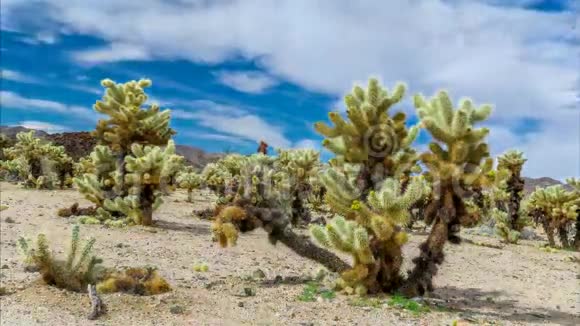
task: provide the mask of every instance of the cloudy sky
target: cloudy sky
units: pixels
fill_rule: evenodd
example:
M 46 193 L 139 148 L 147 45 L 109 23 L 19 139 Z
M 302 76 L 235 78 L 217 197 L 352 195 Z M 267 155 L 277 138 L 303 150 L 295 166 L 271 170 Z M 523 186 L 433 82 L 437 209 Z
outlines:
M 145 77 L 153 80 L 150 98 L 173 111 L 172 126 L 178 131 L 177 142 L 213 151 L 233 150 L 247 153 L 255 151 L 257 140 L 264 139 L 274 147 L 320 147 L 321 138 L 311 129 L 314 121 L 325 120 L 330 110 L 344 109 L 341 99 L 354 83 L 364 83 L 371 76 L 379 77 L 388 88 L 401 80 L 409 86 L 408 99 L 394 109 L 407 112 L 415 122 L 410 95 L 420 92 L 429 96 L 439 89 L 447 89 L 455 101 L 469 96 L 478 104 L 493 104 L 495 111 L 488 124 L 492 129 L 490 141 L 494 155 L 512 147 L 523 150 L 529 159 L 524 171 L 529 177 L 549 176 L 561 179 L 570 176 L 580 176 L 580 67 L 579 6 L 574 7 L 575 1 L 503 0 L 271 0 L 147 0 L 133 1 L 101 0 L 98 7 L 85 0 L 1 0 L 1 7 L 2 125 L 26 125 L 52 132 L 93 129 L 99 117 L 91 108 L 102 94 L 100 79 L 109 78 L 119 82 Z M 423 134 L 416 146 L 423 146 L 428 138 Z

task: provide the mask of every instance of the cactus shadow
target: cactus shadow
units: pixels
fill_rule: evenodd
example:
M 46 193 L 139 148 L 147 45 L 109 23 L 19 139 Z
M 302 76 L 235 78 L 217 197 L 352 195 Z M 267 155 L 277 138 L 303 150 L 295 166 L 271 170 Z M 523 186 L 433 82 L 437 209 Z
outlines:
M 209 225 L 197 224 L 190 224 L 160 220 L 155 220 L 155 227 L 161 229 L 166 230 L 186 232 L 190 233 L 194 235 L 209 235 L 211 232 Z
M 283 277 L 279 276 L 272 279 L 268 279 L 264 280 L 259 283 L 261 287 L 272 288 L 283 285 L 299 285 L 306 284 L 313 281 L 311 277 L 299 276 L 289 276 Z
M 537 323 L 544 323 L 548 322 L 563 325 L 580 325 L 580 316 L 576 314 L 539 307 L 526 307 L 524 302 L 512 299 L 503 299 L 511 295 L 504 291 L 487 291 L 475 288 L 466 288 L 464 289 L 451 286 L 445 286 L 435 290 L 433 296 L 443 302 L 442 306 L 453 310 L 467 316 L 472 316 L 476 318 L 489 318 L 500 320 L 516 322 Z

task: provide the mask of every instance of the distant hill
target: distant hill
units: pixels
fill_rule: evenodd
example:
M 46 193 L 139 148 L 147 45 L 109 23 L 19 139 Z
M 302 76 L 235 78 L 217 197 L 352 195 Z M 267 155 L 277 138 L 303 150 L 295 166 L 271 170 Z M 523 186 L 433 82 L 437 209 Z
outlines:
M 34 130 L 37 137 L 45 139 L 56 145 L 65 147 L 68 154 L 76 160 L 89 154 L 97 144 L 97 140 L 88 132 L 70 132 L 50 134 L 40 130 Z M 220 153 L 208 153 L 201 149 L 185 145 L 176 145 L 176 150 L 177 154 L 184 156 L 188 164 L 198 169 L 202 169 L 206 164 L 216 161 L 226 154 Z M 0 126 L 0 133 L 5 135 L 11 139 L 15 139 L 17 133 L 22 132 L 27 132 L 34 129 L 30 129 L 20 126 L 9 127 L 7 126 Z
M 527 195 L 531 193 L 538 187 L 542 188 L 555 185 L 564 185 L 565 188 L 570 189 L 571 189 L 569 186 L 559 181 L 549 177 L 534 178 L 530 178 L 524 177 L 524 191 Z
M 35 130 L 37 136 L 48 140 L 52 142 L 56 145 L 64 146 L 67 151 L 75 160 L 90 153 L 97 142 L 95 138 L 91 136 L 89 132 L 70 132 L 50 134 L 40 130 Z M 227 154 L 224 153 L 208 153 L 199 148 L 183 145 L 176 145 L 176 152 L 185 157 L 188 164 L 198 169 L 202 169 L 208 163 L 216 161 Z M 561 182 L 550 177 L 532 178 L 524 177 L 525 184 L 524 189 L 526 194 L 533 192 L 538 187 L 545 187 L 553 185 L 562 184 Z M 18 132 L 26 132 L 32 130 L 21 126 L 7 127 L 9 126 L 0 126 L 0 133 L 4 134 L 13 140 Z

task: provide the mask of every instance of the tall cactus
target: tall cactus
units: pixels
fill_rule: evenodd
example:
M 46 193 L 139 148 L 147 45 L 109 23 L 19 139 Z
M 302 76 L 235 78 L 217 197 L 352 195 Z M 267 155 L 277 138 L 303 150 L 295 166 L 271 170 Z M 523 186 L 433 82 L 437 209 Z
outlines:
M 512 230 L 518 230 L 518 224 L 520 207 L 520 203 L 523 195 L 524 185 L 524 181 L 521 176 L 521 172 L 523 165 L 526 161 L 522 152 L 513 150 L 512 150 L 505 153 L 498 158 L 498 169 L 505 169 L 510 172 L 510 176 L 507 182 L 507 189 L 506 189 L 510 196 L 508 204 L 508 221 Z
M 107 78 L 101 82 L 106 91 L 103 100 L 96 103 L 93 108 L 98 112 L 108 115 L 108 119 L 98 121 L 94 134 L 100 143 L 90 155 L 90 162 L 86 161 L 78 169 L 90 171 L 75 179 L 75 183 L 81 192 L 97 206 L 98 220 L 116 224 L 138 224 L 149 225 L 153 224 L 152 213 L 161 203 L 161 194 L 170 190 L 174 178 L 184 159 L 175 154 L 175 146 L 170 137 L 176 133 L 169 127 L 170 117 L 170 110 L 161 111 L 157 105 L 142 107 L 148 99 L 143 89 L 152 85 L 150 80 L 131 81 L 124 84 L 117 84 Z
M 414 259 L 415 267 L 410 273 L 403 290 L 408 296 L 421 295 L 426 291 L 432 291 L 432 279 L 437 271 L 437 265 L 441 264 L 444 258 L 443 251 L 446 240 L 456 244 L 461 240 L 457 235 L 461 225 L 471 225 L 477 217 L 466 208 L 465 199 L 474 195 L 474 189 L 481 188 L 486 182 L 486 174 L 493 168 L 493 161 L 489 156 L 488 145 L 483 141 L 490 130 L 483 128 L 475 129 L 476 123 L 486 120 L 491 112 L 491 107 L 486 105 L 476 109 L 470 100 L 463 100 L 459 107 L 455 109 L 447 93 L 442 90 L 428 102 L 420 95 L 415 95 L 414 101 L 421 124 L 432 135 L 432 141 L 429 145 L 429 150 L 421 155 L 421 160 L 427 168 L 427 174 L 434 186 L 433 197 L 425 212 L 425 220 L 427 224 L 433 224 L 429 237 L 420 247 L 421 255 Z
M 120 189 L 124 189 L 122 184 L 126 173 L 125 158 L 129 153 L 133 144 L 155 145 L 160 146 L 166 145 L 169 140 L 176 132 L 169 127 L 170 117 L 170 110 L 160 110 L 156 103 L 146 108 L 142 107 L 148 99 L 144 89 L 151 86 L 151 81 L 147 79 L 142 79 L 138 81 L 132 81 L 122 84 L 118 84 L 109 79 L 105 79 L 101 83 L 106 91 L 101 101 L 97 101 L 93 108 L 98 112 L 107 115 L 108 119 L 99 120 L 94 134 L 101 145 L 107 145 L 117 156 L 117 166 L 119 177 Z

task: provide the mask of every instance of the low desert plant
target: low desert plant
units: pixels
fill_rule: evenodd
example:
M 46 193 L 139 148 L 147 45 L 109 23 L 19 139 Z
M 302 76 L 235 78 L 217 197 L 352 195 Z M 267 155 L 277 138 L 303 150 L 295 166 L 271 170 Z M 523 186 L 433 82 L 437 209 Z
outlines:
M 171 287 L 167 281 L 158 274 L 157 270 L 153 267 L 147 267 L 143 268 L 129 268 L 122 272 L 115 272 L 111 273 L 101 282 L 96 286 L 98 293 L 108 293 L 121 292 L 136 295 L 141 295 L 146 296 L 159 294 L 171 291 Z
M 25 258 L 27 269 L 37 270 L 42 276 L 43 281 L 49 285 L 77 292 L 85 292 L 88 284 L 94 284 L 98 281 L 99 275 L 102 270 L 100 266 L 102 260 L 96 257 L 91 254 L 95 241 L 94 237 L 87 241 L 81 250 L 79 236 L 79 226 L 75 225 L 72 230 L 72 234 L 68 253 L 65 260 L 56 259 L 49 248 L 48 240 L 44 234 L 38 234 L 35 246 L 32 242 L 21 237 L 18 241 L 19 246 Z

